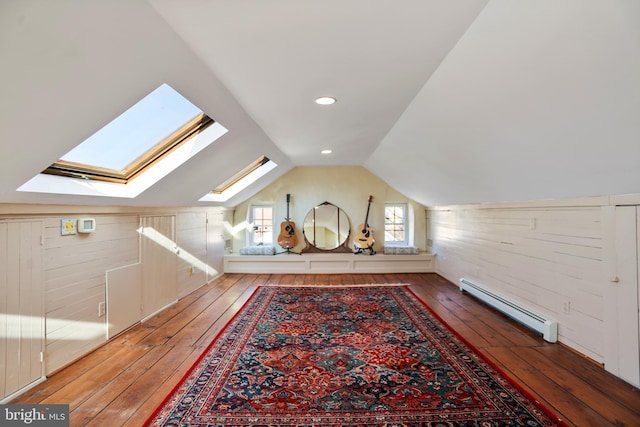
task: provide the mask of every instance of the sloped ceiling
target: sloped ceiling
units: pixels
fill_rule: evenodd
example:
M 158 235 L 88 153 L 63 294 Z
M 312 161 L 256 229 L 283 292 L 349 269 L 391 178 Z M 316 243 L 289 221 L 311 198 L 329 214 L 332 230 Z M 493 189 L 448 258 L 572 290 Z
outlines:
M 63 1 L 9 1 L 0 2 L 0 56 L 2 60 L 0 87 L 0 152 L 4 160 L 0 188 L 0 202 L 161 206 L 196 206 L 201 197 L 262 155 L 266 155 L 280 166 L 268 175 L 271 181 L 289 171 L 294 165 L 244 110 L 231 93 L 146 1 L 109 2 Z M 230 131 L 135 199 L 62 195 L 17 192 L 16 189 L 163 83 L 167 83 Z M 245 194 L 228 201 L 232 204 L 267 185 L 266 179 L 248 188 Z
M 640 192 L 640 1 L 552 1 L 514 2 L 506 0 L 490 2 L 418 94 L 371 157 L 364 164 L 393 186 L 426 205 L 434 205 L 626 194 Z M 395 164 L 403 165 L 397 168 L 384 167 Z
M 194 206 L 202 195 L 263 154 L 280 165 L 260 181 L 225 204 L 237 205 L 296 166 L 361 165 L 406 195 L 427 206 L 454 204 L 634 193 L 640 193 L 640 3 L 635 1 L 540 0 L 533 2 L 470 0 L 325 0 L 317 3 L 294 0 L 161 0 L 114 2 L 5 0 L 0 5 L 0 154 L 3 161 L 0 202 L 181 206 Z M 169 84 L 230 130 L 227 134 L 135 199 L 94 198 L 17 192 L 17 188 L 162 83 Z M 333 107 L 319 107 L 311 101 L 322 94 L 339 98 Z M 324 147 L 334 150 L 330 156 L 318 154 Z

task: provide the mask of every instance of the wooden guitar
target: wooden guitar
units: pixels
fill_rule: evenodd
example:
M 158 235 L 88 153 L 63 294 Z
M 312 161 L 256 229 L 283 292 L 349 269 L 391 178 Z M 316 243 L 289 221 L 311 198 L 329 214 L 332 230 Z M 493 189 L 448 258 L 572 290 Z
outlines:
M 295 232 L 295 223 L 289 219 L 289 212 L 290 194 L 286 194 L 287 206 L 287 216 L 281 224 L 281 228 L 280 233 L 278 237 L 278 244 L 285 249 L 290 249 L 296 246 L 298 242 L 298 238 Z
M 375 242 L 372 230 L 368 223 L 368 217 L 373 196 L 369 196 L 368 202 L 368 206 L 366 216 L 363 224 L 359 224 L 358 231 L 354 239 L 354 248 L 356 249 L 356 253 L 360 253 L 365 250 L 369 250 L 373 256 L 376 252 L 372 249 Z

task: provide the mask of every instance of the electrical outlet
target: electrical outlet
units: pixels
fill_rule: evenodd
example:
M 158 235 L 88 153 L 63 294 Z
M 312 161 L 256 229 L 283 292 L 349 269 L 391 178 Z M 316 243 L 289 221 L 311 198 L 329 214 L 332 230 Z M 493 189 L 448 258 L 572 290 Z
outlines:
M 98 309 L 98 317 L 102 317 L 105 316 L 106 312 L 106 304 L 103 300 L 102 302 L 99 302 Z

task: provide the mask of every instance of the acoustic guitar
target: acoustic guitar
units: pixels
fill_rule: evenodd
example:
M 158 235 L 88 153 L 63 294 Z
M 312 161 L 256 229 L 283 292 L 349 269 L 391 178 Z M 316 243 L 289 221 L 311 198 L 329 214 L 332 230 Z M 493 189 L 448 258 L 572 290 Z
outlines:
M 285 249 L 290 249 L 296 246 L 298 242 L 298 238 L 295 232 L 295 223 L 289 219 L 289 212 L 290 194 L 286 194 L 287 208 L 287 216 L 281 225 L 280 233 L 278 237 L 278 244 Z
M 354 239 L 354 248 L 356 248 L 356 253 L 361 253 L 365 250 L 369 250 L 371 253 L 371 255 L 375 254 L 373 247 L 375 241 L 373 237 L 373 233 L 371 228 L 368 223 L 368 217 L 373 196 L 369 196 L 367 212 L 365 218 L 364 223 L 359 225 L 357 234 Z

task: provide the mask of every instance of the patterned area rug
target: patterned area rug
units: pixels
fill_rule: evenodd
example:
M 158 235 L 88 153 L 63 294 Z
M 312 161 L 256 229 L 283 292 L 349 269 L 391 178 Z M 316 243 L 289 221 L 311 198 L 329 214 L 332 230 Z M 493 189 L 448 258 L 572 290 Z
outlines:
M 212 343 L 208 349 L 147 423 L 154 426 L 488 426 L 550 426 L 563 424 L 546 410 L 536 404 L 467 345 L 404 286 L 377 286 L 340 288 L 282 287 L 260 287 L 243 308 Z

